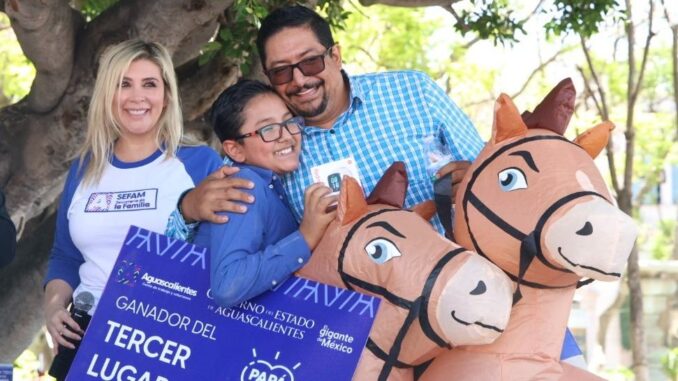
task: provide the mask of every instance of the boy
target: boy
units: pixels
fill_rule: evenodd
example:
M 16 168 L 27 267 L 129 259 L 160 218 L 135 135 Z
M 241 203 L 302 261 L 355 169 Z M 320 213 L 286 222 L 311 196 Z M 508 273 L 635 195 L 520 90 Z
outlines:
M 211 122 L 226 154 L 240 169 L 237 176 L 252 181 L 256 186 L 248 192 L 254 197 L 254 203 L 248 206 L 248 214 L 226 213 L 229 219 L 227 224 L 202 224 L 194 242 L 211 248 L 211 288 L 214 299 L 220 306 L 229 307 L 260 294 L 281 282 L 304 265 L 337 212 L 326 210 L 338 197 L 324 197 L 332 191 L 321 184 L 313 184 L 305 190 L 305 209 L 302 221 L 299 226 L 289 208 L 279 176 L 298 169 L 303 119 L 292 115 L 283 101 L 269 86 L 253 80 L 241 80 L 223 92 L 212 107 Z

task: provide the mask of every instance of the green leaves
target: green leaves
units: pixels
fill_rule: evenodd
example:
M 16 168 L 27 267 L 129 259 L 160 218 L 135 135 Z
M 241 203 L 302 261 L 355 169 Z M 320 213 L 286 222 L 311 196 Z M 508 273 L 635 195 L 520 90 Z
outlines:
M 615 22 L 625 20 L 625 14 L 616 0 L 593 0 L 589 1 L 573 0 L 553 0 L 540 5 L 537 10 L 551 19 L 544 25 L 548 34 L 559 35 L 572 32 L 581 35 L 586 38 L 596 33 L 606 17 L 612 15 Z M 520 19 L 516 18 L 511 4 L 506 0 L 475 0 L 463 5 L 464 9 L 458 13 L 455 28 L 463 34 L 470 32 L 476 33 L 481 39 L 492 39 L 496 46 L 499 42 L 503 45 L 517 43 L 521 34 L 525 34 L 524 25 L 528 18 Z
M 95 18 L 104 11 L 114 4 L 118 2 L 118 0 L 86 0 L 81 2 L 82 4 L 80 11 L 85 17 L 88 22 Z
M 224 56 L 237 65 L 243 75 L 247 75 L 251 69 L 252 57 L 256 51 L 256 35 L 262 20 L 274 9 L 287 5 L 297 4 L 299 2 L 287 0 L 236 0 L 226 13 L 225 18 L 215 39 L 207 44 L 203 49 L 199 61 L 200 65 L 204 65 L 219 54 Z M 326 14 L 331 25 L 338 28 L 342 26 L 349 13 L 344 10 L 340 0 L 322 0 L 318 6 L 320 11 Z
M 508 43 L 511 44 L 518 41 L 517 34 L 519 33 L 526 34 L 523 26 L 526 20 L 518 20 L 513 16 L 513 12 L 508 5 L 506 0 L 492 1 L 494 0 L 477 0 L 472 2 L 475 6 L 471 9 L 462 10 L 455 26 L 456 29 L 464 35 L 471 31 L 477 33 L 480 38 L 485 39 L 492 39 L 495 45 L 499 43 L 504 44 Z
M 545 28 L 548 33 L 558 35 L 570 32 L 573 32 L 584 37 L 589 37 L 597 32 L 600 25 L 609 13 L 614 17 L 615 22 L 625 20 L 625 14 L 620 8 L 619 3 L 615 0 L 591 0 L 587 1 L 573 0 L 554 0 L 554 5 L 549 9 L 542 11 L 546 14 L 551 16 L 552 20 L 546 23 Z

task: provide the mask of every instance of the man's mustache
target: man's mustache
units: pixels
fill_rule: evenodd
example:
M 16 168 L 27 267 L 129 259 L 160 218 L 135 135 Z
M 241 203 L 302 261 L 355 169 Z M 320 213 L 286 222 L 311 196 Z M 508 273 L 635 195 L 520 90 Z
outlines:
M 301 92 L 306 90 L 316 88 L 324 84 L 324 80 L 319 80 L 319 81 L 312 83 L 307 83 L 302 86 L 293 88 L 284 93 L 288 96 L 292 96 L 296 95 Z

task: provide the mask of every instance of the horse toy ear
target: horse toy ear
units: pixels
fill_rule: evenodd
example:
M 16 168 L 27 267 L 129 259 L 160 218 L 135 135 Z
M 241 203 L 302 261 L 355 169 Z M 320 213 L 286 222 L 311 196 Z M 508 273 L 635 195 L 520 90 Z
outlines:
M 556 85 L 546 96 L 533 112 L 526 111 L 522 113 L 522 118 L 528 128 L 532 129 L 535 128 L 547 129 L 563 136 L 573 114 L 576 94 L 573 82 L 570 78 L 566 78 Z
M 427 221 L 428 221 L 435 215 L 436 211 L 436 205 L 432 200 L 428 200 L 421 203 L 417 204 L 411 208 L 412 211 L 420 216 Z
M 583 132 L 575 138 L 574 142 L 584 149 L 594 160 L 597 156 L 607 144 L 609 140 L 611 132 L 615 127 L 614 123 L 607 121 L 605 121 Z
M 347 225 L 368 211 L 367 204 L 364 197 L 363 191 L 358 182 L 353 178 L 349 176 L 343 176 L 337 211 L 337 220 L 339 220 L 342 225 Z
M 492 136 L 490 142 L 493 144 L 497 144 L 503 141 L 514 137 L 523 136 L 527 133 L 527 127 L 523 121 L 516 107 L 509 96 L 503 93 L 498 98 L 495 104 L 495 111 L 492 132 Z
M 403 207 L 408 186 L 408 178 L 404 163 L 400 161 L 393 163 L 386 171 L 378 182 L 373 190 L 367 199 L 367 204 L 384 204 L 399 208 Z

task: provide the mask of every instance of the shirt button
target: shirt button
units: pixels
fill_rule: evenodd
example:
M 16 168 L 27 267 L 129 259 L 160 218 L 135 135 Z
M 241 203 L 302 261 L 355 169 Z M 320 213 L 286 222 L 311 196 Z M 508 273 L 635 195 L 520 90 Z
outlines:
M 273 280 L 272 283 L 273 286 L 277 285 L 277 281 Z
M 269 184 L 268 188 L 269 187 L 271 189 L 275 188 L 274 187 L 274 185 L 273 184 Z
M 282 201 L 283 197 L 282 195 L 281 195 L 279 195 L 279 199 L 281 199 Z
M 272 179 L 274 180 L 278 179 L 276 177 L 276 175 L 272 175 Z
M 303 263 L 303 259 L 302 258 L 298 258 L 298 263 L 302 264 Z
M 331 134 L 335 134 L 335 130 L 333 129 L 331 129 L 330 132 Z

